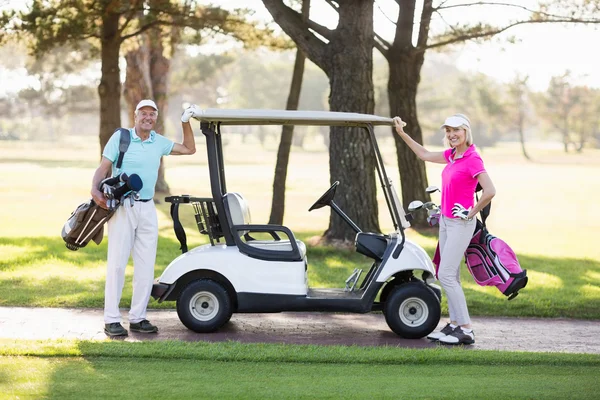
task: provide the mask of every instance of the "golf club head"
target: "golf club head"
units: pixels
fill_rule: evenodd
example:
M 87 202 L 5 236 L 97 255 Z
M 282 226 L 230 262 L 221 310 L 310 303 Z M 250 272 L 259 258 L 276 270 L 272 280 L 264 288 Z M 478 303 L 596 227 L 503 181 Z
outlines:
M 426 193 L 432 194 L 431 193 L 437 192 L 435 191 L 440 191 L 438 187 L 436 186 L 429 186 L 425 189 Z
M 439 223 L 439 214 L 435 214 L 435 215 L 428 216 L 427 219 L 428 224 L 432 227 L 437 226 Z
M 437 206 L 434 202 L 429 201 L 429 202 L 424 203 L 423 206 L 425 209 L 430 210 L 438 207 Z
M 439 208 L 431 208 L 433 209 L 428 209 L 427 213 L 429 217 L 430 216 L 438 216 L 440 215 L 440 211 Z
M 422 208 L 423 206 L 423 202 L 419 200 L 415 200 L 411 202 L 408 207 L 409 212 L 415 211 Z

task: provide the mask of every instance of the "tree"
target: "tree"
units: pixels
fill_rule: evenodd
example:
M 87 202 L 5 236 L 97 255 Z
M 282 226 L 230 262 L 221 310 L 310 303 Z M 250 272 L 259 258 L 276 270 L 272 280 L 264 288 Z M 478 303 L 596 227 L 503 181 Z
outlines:
M 573 97 L 576 101 L 573 110 L 572 130 L 575 135 L 573 142 L 576 152 L 582 152 L 587 143 L 594 135 L 598 128 L 600 119 L 599 115 L 600 109 L 600 104 L 597 89 L 593 89 L 587 86 L 576 86 L 571 88 Z
M 527 76 L 516 76 L 514 80 L 509 85 L 508 89 L 509 101 L 509 105 L 511 109 L 510 113 L 513 117 L 513 123 L 518 132 L 523 156 L 528 160 L 532 160 L 531 159 L 526 150 L 525 143 L 525 127 L 531 107 L 528 97 L 529 90 L 527 84 L 529 77 Z
M 38 55 L 57 45 L 70 45 L 76 47 L 84 40 L 98 45 L 101 59 L 101 76 L 98 92 L 100 100 L 100 125 L 99 136 L 101 152 L 116 127 L 121 126 L 120 115 L 121 88 L 119 58 L 122 43 L 129 39 L 158 26 L 187 26 L 198 31 L 214 32 L 228 34 L 243 40 L 250 39 L 254 26 L 244 20 L 245 10 L 229 12 L 217 7 L 201 7 L 193 0 L 181 2 L 173 1 L 154 1 L 151 9 L 148 2 L 140 0 L 33 0 L 26 11 L 4 11 L 0 22 L 3 29 L 1 38 L 5 40 L 7 35 L 16 32 L 28 35 L 33 52 Z
M 130 125 L 133 125 L 135 108 L 138 102 L 145 98 L 154 99 L 161 114 L 155 126 L 156 131 L 165 133 L 165 126 L 164 122 L 168 113 L 167 83 L 170 69 L 170 60 L 173 55 L 173 50 L 178 40 L 179 34 L 179 27 L 154 27 L 137 36 L 138 42 L 137 47 L 127 52 L 125 58 L 127 62 L 126 77 L 124 84 L 124 96 L 127 102 Z M 161 157 L 155 189 L 156 193 L 169 194 L 169 186 L 165 179 L 164 164 L 164 157 Z M 164 44 L 165 39 L 169 39 L 166 46 Z M 165 47 L 169 49 L 167 54 Z M 155 0 L 149 4 L 156 3 Z
M 489 39 L 513 27 L 524 24 L 557 22 L 576 23 L 599 23 L 600 0 L 579 0 L 571 2 L 555 1 L 541 2 L 536 10 L 521 5 L 502 2 L 485 1 L 458 3 L 441 0 L 435 6 L 433 0 L 423 0 L 420 16 L 417 12 L 417 0 L 395 0 L 399 7 L 394 38 L 391 43 L 374 33 L 374 45 L 387 59 L 389 67 L 388 96 L 390 107 L 390 115 L 400 115 L 407 124 L 405 131 L 417 142 L 422 143 L 422 132 L 419 124 L 416 100 L 421 71 L 426 51 L 471 40 L 484 40 Z M 424 165 L 404 143 L 398 136 L 393 133 L 395 142 L 401 181 L 402 200 L 405 205 L 414 199 L 429 200 L 429 195 L 424 191 L 428 184 Z M 446 30 L 438 34 L 430 35 L 430 27 L 433 15 L 437 14 L 441 21 L 445 21 L 445 15 L 450 12 L 473 7 L 486 7 L 489 12 L 493 12 L 493 8 L 513 9 L 529 16 L 510 21 L 500 27 L 479 22 L 471 24 L 467 23 L 449 24 Z M 341 8 L 333 0 L 326 0 L 338 13 Z M 415 227 L 426 226 L 423 220 L 414 222 Z
M 574 109 L 579 99 L 576 93 L 569 82 L 570 72 L 568 71 L 560 76 L 555 76 L 551 78 L 547 92 L 544 98 L 544 110 L 546 117 L 554 127 L 560 132 L 562 139 L 564 151 L 568 153 L 569 147 L 573 142 L 571 137 L 572 125 L 574 122 Z
M 417 142 L 422 143 L 422 134 L 418 119 L 416 101 L 421 69 L 426 51 L 466 41 L 489 39 L 515 26 L 524 24 L 548 22 L 598 22 L 578 15 L 586 15 L 586 11 L 571 4 L 572 15 L 566 16 L 554 13 L 563 5 L 552 2 L 541 4 L 537 11 L 520 5 L 499 2 L 453 3 L 441 0 L 435 7 L 432 0 L 424 0 L 420 16 L 416 14 L 416 0 L 396 0 L 399 6 L 399 11 L 396 23 L 396 32 L 393 42 L 389 43 L 379 36 L 375 36 L 375 46 L 388 60 L 390 72 L 388 87 L 388 93 L 391 115 L 400 115 L 407 124 L 406 130 Z M 437 13 L 443 22 L 446 12 L 473 7 L 485 7 L 510 8 L 530 15 L 522 19 L 510 21 L 500 27 L 478 22 L 471 24 L 465 23 L 449 25 L 445 31 L 430 37 L 430 27 L 433 15 Z M 428 186 L 424 165 L 398 137 L 394 134 L 401 178 L 402 196 L 404 204 L 416 198 L 429 200 L 429 196 L 423 189 Z M 412 36 L 418 26 L 417 38 L 414 45 Z
M 285 208 L 285 189 L 287 176 L 287 172 L 294 131 L 294 126 L 288 125 L 282 127 L 282 133 L 278 149 L 273 184 L 273 189 L 271 209 L 269 220 L 269 224 L 273 224 L 282 225 Z M 301 92 L 305 61 L 305 56 L 301 49 L 297 48 L 296 53 L 295 60 L 291 84 L 286 106 L 286 110 L 297 110 Z M 305 24 L 309 17 L 310 4 L 310 0 L 302 0 L 302 20 Z
M 329 79 L 330 87 L 329 107 L 331 111 L 354 112 L 372 114 L 374 107 L 372 38 L 373 34 L 373 8 L 374 0 L 351 0 L 340 2 L 338 26 L 332 31 L 310 20 L 304 21 L 300 13 L 285 5 L 282 0 L 262 0 L 276 22 L 304 54 L 326 73 Z M 375 161 L 370 149 L 367 134 L 363 129 L 356 128 L 330 127 L 329 165 L 331 182 L 338 180 L 342 183 L 337 192 L 336 202 L 363 230 L 379 232 L 378 211 L 376 196 Z M 329 226 L 323 237 L 325 242 L 352 241 L 356 233 L 339 217 L 331 212 Z
M 489 146 L 493 146 L 498 140 L 502 133 L 502 129 L 506 127 L 506 110 L 502 100 L 504 94 L 502 89 L 492 78 L 480 73 L 465 75 L 459 78 L 457 87 L 451 89 L 453 94 L 452 99 L 448 102 L 452 110 L 469 110 L 468 114 L 471 120 L 471 128 L 474 133 L 476 142 L 479 149 Z

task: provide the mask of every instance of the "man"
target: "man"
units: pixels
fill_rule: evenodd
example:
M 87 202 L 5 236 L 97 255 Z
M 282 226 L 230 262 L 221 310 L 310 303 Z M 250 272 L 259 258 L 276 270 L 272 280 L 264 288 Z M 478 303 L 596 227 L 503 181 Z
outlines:
M 139 193 L 139 199 L 127 198 L 108 222 L 108 246 L 104 317 L 105 326 L 104 331 L 108 336 L 125 336 L 129 333 L 121 324 L 121 316 L 119 308 L 125 276 L 125 270 L 131 253 L 134 263 L 133 292 L 129 320 L 130 331 L 146 333 L 158 333 L 158 328 L 146 319 L 146 310 L 152 289 L 158 238 L 158 227 L 156 210 L 153 202 L 154 190 L 157 179 L 160 160 L 163 155 L 190 155 L 195 153 L 195 141 L 189 120 L 200 112 L 194 104 L 184 111 L 181 118 L 183 134 L 182 144 L 176 143 L 153 131 L 158 117 L 158 108 L 153 100 L 143 100 L 136 106 L 135 117 L 135 127 L 130 129 L 131 141 L 123 159 L 121 168 L 117 170 L 116 165 L 119 154 L 120 133 L 118 129 L 109 140 L 104 149 L 101 162 L 93 177 L 91 193 L 93 199 L 100 207 L 107 208 L 107 200 L 99 189 L 100 182 L 112 173 L 113 177 L 124 172 L 129 175 L 138 174 L 142 180 L 143 186 Z

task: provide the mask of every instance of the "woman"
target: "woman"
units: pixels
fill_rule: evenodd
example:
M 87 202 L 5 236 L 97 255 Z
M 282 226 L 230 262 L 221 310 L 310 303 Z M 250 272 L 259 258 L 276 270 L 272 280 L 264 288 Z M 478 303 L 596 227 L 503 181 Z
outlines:
M 460 281 L 460 266 L 465 252 L 475 229 L 477 213 L 487 205 L 495 195 L 495 188 L 473 143 L 469 120 L 464 114 L 456 114 L 447 118 L 442 126 L 445 132 L 444 144 L 450 148 L 441 152 L 431 152 L 412 139 L 402 128 L 406 125 L 398 116 L 393 119 L 396 131 L 413 152 L 422 160 L 446 165 L 442 173 L 441 202 L 441 213 L 439 233 L 440 264 L 438 274 L 438 278 L 446 294 L 449 312 L 450 322 L 442 329 L 429 335 L 428 339 L 437 340 L 446 344 L 474 344 L 474 335 L 464 294 Z M 475 205 L 474 194 L 478 182 L 483 189 L 482 196 Z

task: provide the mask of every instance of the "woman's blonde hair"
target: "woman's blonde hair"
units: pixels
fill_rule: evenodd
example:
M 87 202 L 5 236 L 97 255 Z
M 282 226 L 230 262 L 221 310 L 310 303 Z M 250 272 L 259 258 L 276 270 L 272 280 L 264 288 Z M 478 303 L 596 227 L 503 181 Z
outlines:
M 466 142 L 467 146 L 469 146 L 473 144 L 473 138 L 470 126 L 464 124 L 459 127 L 463 129 L 464 129 L 466 134 Z M 448 139 L 446 134 L 444 134 L 443 141 L 444 146 L 447 147 L 451 147 L 451 145 Z M 469 118 L 466 115 L 458 113 L 453 115 L 459 117 L 463 118 L 469 122 L 469 124 L 471 123 Z

